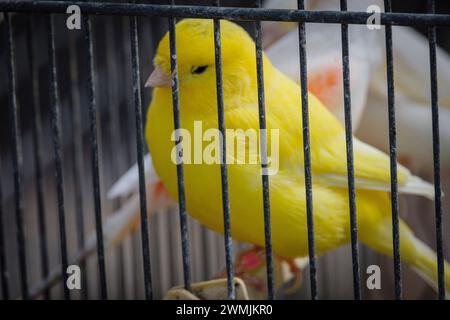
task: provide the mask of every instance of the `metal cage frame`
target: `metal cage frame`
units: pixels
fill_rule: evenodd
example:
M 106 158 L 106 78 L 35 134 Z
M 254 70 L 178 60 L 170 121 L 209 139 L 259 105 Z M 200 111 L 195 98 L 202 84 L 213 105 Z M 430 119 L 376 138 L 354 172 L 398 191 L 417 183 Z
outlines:
M 352 135 L 348 30 L 348 24 L 365 24 L 371 13 L 361 12 L 347 12 L 347 0 L 340 0 L 341 11 L 306 11 L 303 0 L 298 0 L 298 10 L 261 9 L 261 1 L 256 1 L 255 8 L 220 7 L 219 0 L 214 0 L 214 6 L 179 6 L 172 0 L 170 5 L 159 5 L 123 3 L 70 2 L 80 7 L 84 17 L 85 40 L 87 45 L 86 55 L 88 63 L 88 86 L 92 179 L 94 194 L 96 229 L 97 235 L 102 234 L 102 209 L 100 195 L 95 89 L 91 20 L 90 15 L 118 15 L 130 17 L 132 72 L 132 79 L 135 111 L 136 141 L 138 156 L 142 246 L 145 293 L 146 299 L 152 299 L 152 283 L 150 265 L 150 253 L 143 155 L 144 151 L 143 123 L 138 50 L 137 16 L 168 18 L 169 26 L 172 76 L 172 94 L 175 129 L 180 128 L 180 119 L 175 32 L 176 18 L 205 18 L 214 19 L 217 98 L 219 130 L 224 134 L 225 128 L 222 81 L 220 19 L 243 20 L 254 21 L 254 31 L 256 42 L 257 81 L 260 129 L 266 129 L 261 39 L 261 20 L 271 20 L 297 22 L 299 34 L 301 89 L 299 100 L 302 115 L 308 236 L 311 294 L 312 299 L 317 299 L 317 291 L 312 196 L 312 185 L 308 112 L 308 98 L 305 23 L 336 23 L 341 25 L 346 144 L 352 259 L 353 264 L 354 298 L 361 299 L 360 267 L 358 251 Z M 31 298 L 27 278 L 23 219 L 23 196 L 21 170 L 23 165 L 15 81 L 15 57 L 11 13 L 48 14 L 47 24 L 50 62 L 53 143 L 56 174 L 62 274 L 66 281 L 67 253 L 61 148 L 58 82 L 56 74 L 56 64 L 53 14 L 65 14 L 69 2 L 12 0 L 0 3 L 0 11 L 5 13 L 7 40 L 6 44 L 9 78 L 9 104 L 13 153 L 13 166 L 17 232 L 17 240 L 19 251 L 20 280 L 22 299 Z M 450 26 L 450 15 L 435 14 L 435 0 L 428 0 L 428 14 L 392 13 L 391 0 L 385 0 L 385 12 L 381 14 L 381 24 L 385 26 L 387 73 L 392 213 L 395 287 L 395 298 L 402 299 L 402 283 L 400 259 L 395 108 L 394 96 L 395 92 L 392 44 L 392 25 L 428 27 L 431 82 L 430 86 L 433 133 L 433 146 L 436 234 L 439 298 L 445 298 L 441 188 L 440 171 L 440 153 L 436 50 L 436 26 Z M 221 160 L 222 192 L 228 292 L 228 299 L 235 299 L 233 279 L 233 261 L 227 167 L 225 163 L 225 140 L 221 145 Z M 191 290 L 191 283 L 183 168 L 182 163 L 177 165 L 179 212 L 182 240 L 184 285 L 187 290 Z M 265 241 L 267 267 L 268 299 L 274 299 L 273 263 L 271 241 L 269 188 L 269 176 L 262 175 Z M 97 248 L 101 298 L 108 299 L 103 238 L 97 237 Z M 0 206 L 0 263 L 3 297 L 9 298 L 3 238 L 2 212 Z M 262 170 L 267 157 L 267 138 L 263 135 L 261 141 Z M 44 273 L 48 271 L 46 244 L 40 247 Z M 39 163 L 37 169 L 37 182 L 38 200 L 42 198 Z M 39 144 L 35 142 L 35 160 L 40 161 Z M 36 77 L 32 74 L 34 100 L 37 94 Z M 41 216 L 39 226 L 41 233 L 45 234 L 46 227 Z M 64 285 L 64 298 L 70 299 L 69 290 Z M 40 126 L 37 122 L 34 128 L 35 136 L 39 135 Z M 180 149 L 182 144 L 176 143 Z

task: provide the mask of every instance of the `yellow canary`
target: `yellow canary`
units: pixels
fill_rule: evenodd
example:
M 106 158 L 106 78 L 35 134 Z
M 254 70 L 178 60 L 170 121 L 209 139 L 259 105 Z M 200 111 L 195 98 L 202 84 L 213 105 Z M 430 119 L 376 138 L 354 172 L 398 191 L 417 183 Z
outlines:
M 282 257 L 291 258 L 308 255 L 300 92 L 300 87 L 272 66 L 269 60 L 263 55 L 266 116 L 268 135 L 268 149 L 272 150 L 272 130 L 278 130 L 279 171 L 269 176 L 271 223 L 274 253 Z M 350 242 L 350 232 L 347 179 L 345 133 L 340 123 L 313 95 L 309 94 L 312 182 L 316 253 L 319 255 Z M 203 132 L 218 126 L 213 24 L 211 20 L 186 19 L 176 24 L 176 29 L 181 127 L 192 134 L 191 142 L 196 142 L 195 127 L 200 120 Z M 382 152 L 354 138 L 354 158 L 359 240 L 371 248 L 386 255 L 392 255 L 392 237 L 389 157 Z M 259 130 L 255 45 L 250 36 L 239 26 L 227 21 L 221 21 L 223 84 L 226 129 Z M 177 199 L 177 184 L 176 165 L 172 158 L 174 146 L 173 136 L 174 126 L 172 102 L 169 37 L 167 33 L 160 42 L 154 61 L 155 69 L 145 85 L 155 88 L 148 113 L 145 132 L 156 171 L 173 197 Z M 232 238 L 264 247 L 264 232 L 261 174 L 260 163 L 236 163 L 235 148 L 227 148 Z M 223 234 L 223 218 L 220 164 L 204 162 L 184 165 L 186 206 L 189 213 L 210 229 Z M 415 269 L 431 284 L 437 284 L 437 266 L 435 253 L 414 235 L 405 222 L 400 221 L 401 259 Z M 433 186 L 413 175 L 405 168 L 398 164 L 398 187 L 400 192 L 434 197 Z M 246 146 L 246 159 L 259 158 L 259 151 Z M 445 289 L 450 290 L 450 267 L 446 262 Z

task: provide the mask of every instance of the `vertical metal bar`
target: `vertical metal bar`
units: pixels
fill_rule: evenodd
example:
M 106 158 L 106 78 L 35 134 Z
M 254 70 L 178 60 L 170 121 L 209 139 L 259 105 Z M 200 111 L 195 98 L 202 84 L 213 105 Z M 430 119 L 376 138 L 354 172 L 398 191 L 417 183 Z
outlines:
M 177 174 L 178 196 L 179 208 L 180 226 L 182 246 L 184 282 L 185 289 L 191 291 L 190 255 L 189 257 L 189 244 L 187 218 L 185 199 L 184 173 L 182 159 L 177 165 Z M 180 126 L 180 112 L 179 99 L 177 53 L 176 48 L 176 20 L 172 17 L 168 19 L 169 25 L 169 38 L 170 46 L 171 68 L 172 94 L 175 133 L 178 133 Z M 181 137 L 177 136 L 176 137 L 175 145 L 177 154 L 182 154 Z M 175 1 L 171 0 L 171 4 L 175 6 Z
M 436 39 L 436 26 L 432 26 L 428 28 L 430 63 L 431 97 L 432 120 L 433 134 L 433 150 L 434 172 L 435 200 L 436 239 L 437 262 L 438 270 L 438 295 L 440 300 L 445 300 L 445 280 L 444 259 L 443 236 L 443 226 L 442 195 L 441 187 L 440 164 L 440 146 L 439 123 L 438 85 L 437 78 Z M 428 0 L 428 13 L 433 14 L 435 13 L 435 0 Z
M 70 297 L 70 292 L 66 284 L 67 278 L 67 274 L 66 272 L 68 264 L 67 244 L 66 235 L 65 217 L 64 196 L 64 186 L 62 162 L 61 147 L 60 108 L 58 89 L 56 66 L 55 40 L 54 33 L 54 26 L 53 15 L 49 13 L 47 22 L 48 42 L 48 50 L 50 74 L 50 89 L 51 111 L 52 137 L 53 137 L 55 172 L 57 195 L 60 241 L 61 259 L 61 263 L 63 279 L 64 298 L 69 301 Z
M 32 129 L 34 168 L 36 175 L 35 183 L 37 204 L 37 214 L 39 237 L 39 246 L 41 265 L 41 274 L 43 279 L 45 279 L 49 272 L 47 233 L 47 227 L 45 217 L 45 210 L 43 186 L 42 167 L 42 147 L 41 143 L 42 135 L 41 121 L 39 99 L 39 82 L 38 67 L 35 61 L 35 47 L 32 35 L 34 31 L 34 18 L 30 15 L 27 22 L 27 47 L 29 55 L 30 67 L 30 76 L 32 83 L 32 93 L 33 97 L 31 105 Z M 50 291 L 47 287 L 43 294 L 44 299 L 50 299 Z
M 401 275 L 400 252 L 399 221 L 398 189 L 397 180 L 397 163 L 396 140 L 395 106 L 394 83 L 393 53 L 392 50 L 392 26 L 387 23 L 385 27 L 386 47 L 387 73 L 388 115 L 389 119 L 389 134 L 390 156 L 391 193 L 392 213 L 393 250 L 394 266 L 395 292 L 395 296 L 398 300 L 402 299 L 402 288 Z M 385 12 L 392 12 L 391 0 L 384 0 Z
M 98 264 L 100 280 L 100 294 L 102 299 L 107 299 L 107 287 L 104 246 L 103 239 L 102 214 L 101 208 L 100 189 L 99 167 L 98 158 L 97 125 L 97 110 L 95 96 L 94 67 L 92 28 L 89 14 L 84 16 L 85 36 L 85 40 L 87 52 L 87 83 L 89 107 L 90 136 L 91 152 L 91 159 L 92 167 L 95 214 Z
M 255 21 L 255 37 L 256 53 L 257 75 L 258 100 L 259 114 L 260 137 L 261 143 L 260 154 L 261 158 L 262 178 L 263 199 L 264 219 L 265 244 L 266 254 L 267 282 L 268 294 L 268 299 L 273 300 L 274 296 L 273 260 L 270 214 L 269 180 L 267 169 L 268 169 L 268 154 L 267 137 L 264 86 L 263 62 L 261 36 L 262 37 L 261 21 Z M 256 0 L 257 7 L 261 8 L 261 0 Z
M 122 90 L 125 98 L 124 105 L 124 109 L 125 109 L 122 121 L 124 126 L 124 131 L 129 135 L 135 132 L 135 117 L 132 116 L 127 112 L 130 107 L 134 107 L 134 100 L 129 102 L 128 97 L 128 90 Z M 131 50 L 119 50 L 117 53 L 121 55 L 119 61 L 122 62 L 118 65 L 122 66 L 121 72 L 125 73 L 129 72 L 131 74 L 133 70 L 131 64 L 132 59 Z M 131 42 L 130 17 L 123 15 L 121 23 L 121 31 L 118 35 L 119 41 L 125 41 L 129 40 L 130 47 L 131 49 Z M 127 165 L 130 165 L 136 161 L 134 158 L 134 149 L 135 145 L 128 143 L 126 135 L 123 139 L 126 146 L 126 160 Z M 131 78 L 126 77 L 124 80 L 124 85 L 129 85 L 127 86 L 132 87 L 133 83 Z M 132 95 L 130 96 L 134 99 Z
M 222 193 L 222 201 L 224 221 L 224 236 L 226 259 L 227 280 L 228 298 L 231 299 L 235 299 L 235 288 L 233 282 L 234 273 L 233 266 L 233 253 L 230 218 L 230 206 L 229 199 L 228 180 L 226 148 L 226 139 L 225 120 L 223 94 L 222 69 L 221 44 L 220 23 L 220 19 L 214 19 L 214 30 L 215 52 L 216 81 L 218 116 L 218 125 L 222 136 L 221 145 L 221 171 Z M 214 0 L 215 6 L 220 6 L 220 0 Z
M 361 300 L 359 253 L 357 238 L 357 218 L 355 194 L 354 173 L 353 148 L 352 123 L 351 101 L 350 82 L 349 55 L 348 24 L 342 24 L 341 27 L 342 49 L 343 73 L 344 106 L 345 114 L 346 149 L 347 155 L 347 164 L 348 186 L 349 197 L 350 219 L 351 241 L 353 273 L 354 296 L 355 300 Z M 341 0 L 341 11 L 347 11 L 347 0 Z
M 139 57 L 139 48 L 137 26 L 137 17 L 135 16 L 130 17 L 130 26 L 131 48 L 133 88 L 135 109 L 136 123 L 137 163 L 138 161 L 139 180 L 140 202 L 141 216 L 141 228 L 142 246 L 145 294 L 146 299 L 152 299 L 153 297 L 151 274 L 150 253 L 149 233 L 147 212 L 146 189 L 144 166 L 144 144 L 142 118 L 142 101 L 140 84 Z
M 123 133 L 121 141 L 125 146 L 125 162 L 127 167 L 137 161 L 134 157 L 134 150 L 135 144 L 128 143 L 128 139 L 132 136 L 135 131 L 135 115 L 129 114 L 128 110 L 135 110 L 129 108 L 135 108 L 133 95 L 129 100 L 127 89 L 123 89 L 122 93 L 125 100 L 123 102 L 123 112 L 120 116 L 123 127 Z M 128 294 L 127 298 L 139 298 L 138 285 L 138 274 L 132 270 L 138 270 L 138 264 L 143 264 L 138 257 L 143 251 L 138 252 L 135 239 L 139 232 L 132 233 L 124 243 L 124 250 L 127 254 L 124 256 L 131 258 L 126 260 L 127 270 L 132 273 L 126 278 L 129 280 L 126 294 Z M 116 41 L 127 43 L 131 46 L 130 17 L 124 16 L 121 18 L 119 30 L 115 36 Z M 119 55 L 119 74 L 132 74 L 133 70 L 131 64 L 132 59 L 131 50 L 119 50 L 115 53 Z M 126 88 L 131 88 L 133 84 L 132 77 L 125 77 L 122 85 Z M 142 224 L 141 229 L 142 232 Z
M 13 146 L 13 164 L 14 188 L 16 212 L 17 238 L 19 260 L 19 264 L 21 291 L 23 299 L 29 299 L 28 288 L 27 271 L 26 254 L 24 234 L 23 204 L 22 191 L 22 168 L 23 164 L 22 149 L 22 143 L 18 111 L 18 107 L 16 97 L 15 70 L 14 60 L 15 60 L 13 29 L 10 12 L 6 14 L 7 52 L 8 65 L 9 87 L 8 91 L 9 95 L 10 115 L 11 131 Z
M 109 53 L 106 56 L 106 66 L 108 73 L 106 78 L 107 96 L 106 102 L 108 107 L 108 113 L 110 116 L 110 122 L 108 126 L 108 133 L 111 145 L 120 145 L 121 139 L 123 132 L 122 124 L 120 118 L 121 107 L 119 98 L 120 96 L 120 86 L 124 84 L 119 84 L 118 67 L 117 65 L 119 60 L 116 50 L 114 50 L 116 43 L 114 38 L 116 35 L 114 25 L 116 19 L 111 17 L 107 21 L 105 27 L 105 46 Z M 119 298 L 123 300 L 126 296 L 125 261 L 125 247 L 124 243 L 120 243 L 117 250 L 118 254 L 118 262 L 119 276 L 117 280 L 118 282 L 120 292 Z M 115 148 L 110 147 L 109 150 L 109 156 L 111 160 L 110 173 L 112 179 L 116 179 L 120 173 L 119 169 L 120 164 L 124 162 L 123 158 L 116 157 Z M 121 207 L 121 199 L 115 199 L 112 204 L 114 211 Z
M 74 191 L 77 244 L 78 250 L 83 250 L 85 246 L 85 240 L 84 205 L 82 188 L 84 167 L 83 164 L 83 131 L 81 121 L 81 107 L 79 85 L 79 70 L 77 60 L 77 53 L 76 36 L 73 34 L 69 34 L 69 71 L 72 85 L 71 90 L 72 107 L 71 114 L 71 120 L 73 143 L 71 143 L 72 163 L 72 170 Z M 89 295 L 88 279 L 89 277 L 88 272 L 85 272 L 81 280 L 81 284 L 83 288 L 81 295 L 82 299 L 88 299 Z M 86 270 L 86 259 L 80 263 L 81 270 Z
M 9 274 L 6 262 L 6 254 L 4 242 L 4 222 L 3 199 L 1 181 L 1 176 L 0 178 L 0 275 L 2 287 L 1 286 L 3 300 L 7 300 L 10 298 L 9 291 Z M 1 167 L 1 161 L 0 163 L 0 169 Z M 1 156 L 1 151 L 0 154 Z
M 314 230 L 313 210 L 312 187 L 311 167 L 310 146 L 309 117 L 307 75 L 306 35 L 305 29 L 305 25 L 303 22 L 299 22 L 299 41 L 300 63 L 300 77 L 301 91 L 302 113 L 303 142 L 304 160 L 305 184 L 306 206 L 308 237 L 308 248 L 310 271 L 311 300 L 317 300 L 317 290 L 316 267 L 315 253 Z M 304 0 L 298 0 L 298 10 L 304 10 Z

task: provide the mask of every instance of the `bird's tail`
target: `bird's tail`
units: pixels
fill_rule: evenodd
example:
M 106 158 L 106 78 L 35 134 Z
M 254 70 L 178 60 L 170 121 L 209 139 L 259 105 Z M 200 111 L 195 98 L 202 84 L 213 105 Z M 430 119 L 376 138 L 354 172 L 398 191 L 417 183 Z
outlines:
M 412 231 L 403 221 L 400 221 L 400 250 L 401 260 L 410 266 L 432 287 L 437 291 L 438 287 L 438 276 L 437 257 L 435 252 L 426 244 L 415 236 Z M 392 246 L 392 229 L 390 221 L 387 218 L 386 223 L 379 224 L 376 231 L 377 236 L 364 239 L 360 239 L 370 247 L 386 255 L 392 256 L 393 251 Z M 444 265 L 445 275 L 444 273 L 446 298 L 450 298 L 450 264 L 444 260 Z
M 406 249 L 400 253 L 404 256 L 403 260 L 411 266 L 427 283 L 437 291 L 438 289 L 438 274 L 437 257 L 435 252 L 423 242 L 419 238 L 415 237 L 413 233 L 408 230 L 410 232 L 405 232 L 401 237 L 400 241 L 404 241 L 405 245 L 401 245 L 401 249 Z M 450 264 L 444 260 L 444 268 L 445 272 L 444 275 L 446 298 L 450 298 Z

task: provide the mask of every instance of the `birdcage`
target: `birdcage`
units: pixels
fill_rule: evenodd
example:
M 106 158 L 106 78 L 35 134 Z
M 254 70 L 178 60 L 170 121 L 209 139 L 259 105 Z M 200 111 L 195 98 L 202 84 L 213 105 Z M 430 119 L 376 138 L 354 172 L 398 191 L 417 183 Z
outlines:
M 0 56 L 2 74 L 0 96 L 1 101 L 0 248 L 1 299 L 109 299 L 161 299 L 171 287 L 181 285 L 189 293 L 194 283 L 211 279 L 224 269 L 226 298 L 236 299 L 233 262 L 236 253 L 247 246 L 234 240 L 231 233 L 227 165 L 221 164 L 224 236 L 216 234 L 189 217 L 186 209 L 183 164 L 177 164 L 178 206 L 168 207 L 167 213 L 148 216 L 153 204 L 147 197 L 143 124 L 151 92 L 143 89 L 144 79 L 141 74 L 152 69 L 151 62 L 159 40 L 168 27 L 170 37 L 171 71 L 178 70 L 175 23 L 182 18 L 214 19 L 217 100 L 220 132 L 225 130 L 222 80 L 220 19 L 238 21 L 253 35 L 255 41 L 260 129 L 266 129 L 262 50 L 262 21 L 281 21 L 295 23 L 298 29 L 298 40 L 301 90 L 298 94 L 298 112 L 302 114 L 305 189 L 308 237 L 309 267 L 304 273 L 303 285 L 293 298 L 362 298 L 364 292 L 371 298 L 365 287 L 365 270 L 372 258 L 358 247 L 358 236 L 352 134 L 349 29 L 354 25 L 365 25 L 373 13 L 347 10 L 347 0 L 340 0 L 340 11 L 323 11 L 305 10 L 304 0 L 299 0 L 297 9 L 263 9 L 261 1 L 250 2 L 228 1 L 159 3 L 111 1 L 107 2 L 39 1 L 14 0 L 0 2 L 3 17 L 0 21 L 2 50 Z M 343 249 L 333 258 L 315 257 L 314 216 L 308 109 L 307 33 L 305 25 L 318 24 L 335 24 L 341 31 L 343 96 L 344 102 L 351 246 Z M 428 1 L 422 13 L 393 12 L 391 0 L 384 0 L 385 10 L 379 15 L 386 46 L 387 101 L 385 114 L 389 121 L 389 146 L 391 185 L 393 249 L 392 290 L 383 297 L 403 297 L 399 223 L 399 194 L 397 180 L 396 115 L 392 29 L 402 26 L 422 28 L 428 36 L 429 45 L 430 87 L 416 89 L 431 92 L 430 111 L 432 115 L 432 153 L 428 157 L 434 168 L 435 220 L 428 218 L 434 229 L 438 266 L 438 297 L 445 297 L 444 258 L 443 204 L 441 187 L 436 28 L 450 26 L 450 14 L 435 13 L 435 1 Z M 265 244 L 265 296 L 269 299 L 286 297 L 274 288 L 274 257 L 272 251 L 269 184 L 271 176 L 261 175 Z M 134 195 L 108 200 L 107 189 L 136 161 L 139 179 Z M 138 227 L 116 243 L 107 230 L 108 221 L 122 219 L 121 210 L 130 205 L 138 214 L 126 219 L 139 221 Z M 172 72 L 173 109 L 175 129 L 180 128 L 180 116 L 177 72 Z M 70 290 L 67 283 L 73 264 L 81 269 L 81 290 Z M 69 28 L 67 18 L 79 8 L 81 15 L 81 27 Z

